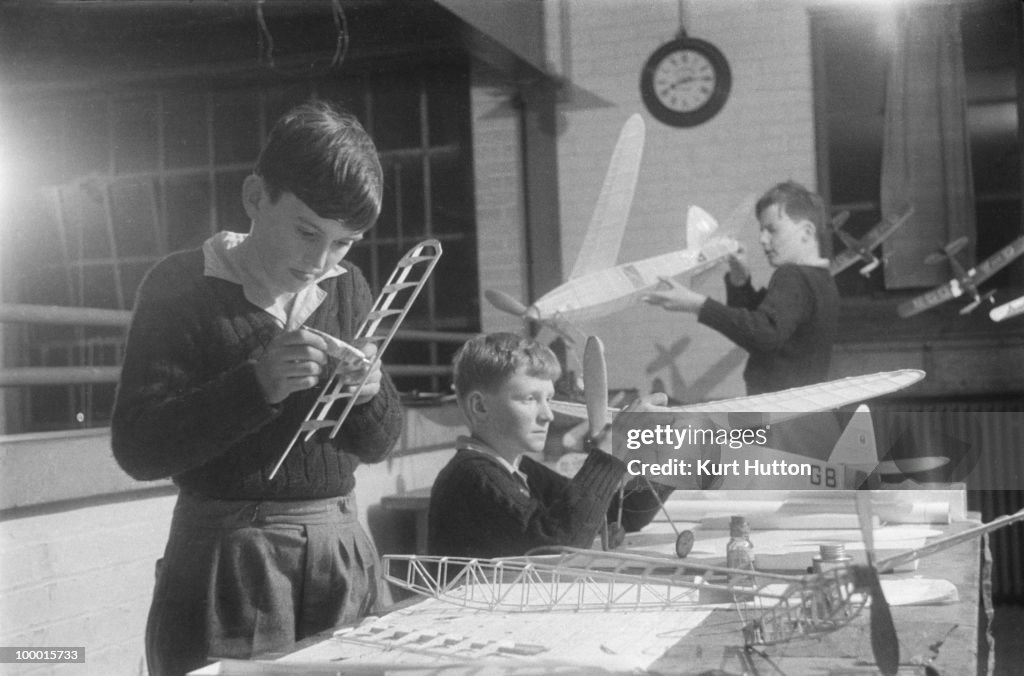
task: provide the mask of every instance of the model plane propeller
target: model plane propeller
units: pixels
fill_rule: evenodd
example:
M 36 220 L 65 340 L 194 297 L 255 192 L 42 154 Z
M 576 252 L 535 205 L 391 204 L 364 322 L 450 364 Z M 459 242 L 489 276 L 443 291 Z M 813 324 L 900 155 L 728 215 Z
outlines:
M 578 256 L 566 282 L 545 294 L 529 306 L 501 291 L 485 290 L 485 297 L 497 309 L 550 328 L 574 343 L 583 334 L 574 327 L 576 323 L 611 314 L 635 304 L 641 296 L 660 284 L 662 278 L 697 273 L 707 269 L 738 249 L 738 243 L 734 238 L 717 234 L 718 224 L 705 210 L 692 206 L 687 214 L 685 248 L 626 264 L 616 265 L 634 193 L 643 150 L 645 129 L 642 116 L 632 115 L 622 128 L 593 214 Z
M 891 609 L 882 589 L 879 573 L 875 565 L 875 556 L 871 498 L 870 493 L 866 491 L 858 491 L 855 495 L 856 506 L 859 524 L 865 548 L 866 564 L 852 567 L 855 588 L 866 590 L 870 599 L 869 621 L 871 646 L 876 663 L 884 676 L 895 676 L 899 667 L 899 646 Z
M 858 272 L 867 278 L 883 261 L 872 252 L 898 229 L 906 223 L 915 211 L 909 206 L 900 216 L 883 220 L 874 226 L 862 237 L 858 239 L 841 229 L 849 217 L 849 212 L 843 211 L 832 220 L 832 230 L 847 248 L 832 260 L 830 267 L 831 274 L 834 276 L 861 260 L 866 263 Z
M 926 263 L 933 264 L 948 261 L 954 273 L 954 278 L 924 294 L 900 304 L 897 309 L 899 315 L 904 318 L 912 316 L 967 293 L 973 300 L 959 311 L 961 315 L 968 314 L 984 301 L 993 302 L 994 290 L 983 293 L 978 288 L 980 284 L 1024 253 L 1024 236 L 1021 236 L 976 266 L 966 270 L 955 255 L 967 245 L 967 237 L 962 237 L 942 247 L 925 259 Z

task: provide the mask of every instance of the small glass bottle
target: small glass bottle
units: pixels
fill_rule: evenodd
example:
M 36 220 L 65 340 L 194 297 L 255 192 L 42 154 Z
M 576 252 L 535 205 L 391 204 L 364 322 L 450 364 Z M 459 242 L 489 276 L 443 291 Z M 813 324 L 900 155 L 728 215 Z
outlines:
M 755 556 L 753 550 L 754 546 L 749 537 L 750 528 L 745 517 L 741 516 L 732 516 L 730 523 L 730 534 L 731 538 L 727 545 L 727 554 L 726 565 L 730 568 L 744 570 L 755 570 Z

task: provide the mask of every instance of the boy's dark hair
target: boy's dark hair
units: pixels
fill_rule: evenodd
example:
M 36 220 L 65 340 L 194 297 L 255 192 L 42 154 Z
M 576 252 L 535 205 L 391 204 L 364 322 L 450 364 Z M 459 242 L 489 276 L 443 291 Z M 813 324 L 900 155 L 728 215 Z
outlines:
M 372 227 L 380 214 L 383 182 L 381 165 L 374 143 L 354 116 L 323 101 L 312 101 L 297 106 L 286 113 L 275 123 L 255 165 L 254 173 L 262 178 L 269 198 L 275 203 L 283 192 L 290 192 L 322 218 L 337 219 L 354 232 L 362 232 Z
M 525 367 L 527 375 L 556 381 L 561 375 L 561 367 L 554 353 L 547 347 L 532 339 L 508 332 L 498 332 L 479 335 L 469 340 L 458 350 L 453 360 L 454 372 L 453 379 L 456 395 L 460 399 L 475 390 L 494 392 L 521 367 Z
M 781 211 L 794 221 L 806 220 L 813 224 L 818 244 L 819 255 L 827 256 L 831 248 L 830 232 L 827 227 L 827 214 L 823 199 L 817 194 L 794 181 L 786 181 L 775 185 L 759 198 L 755 207 L 755 215 L 759 218 L 764 210 L 774 205 L 778 205 Z

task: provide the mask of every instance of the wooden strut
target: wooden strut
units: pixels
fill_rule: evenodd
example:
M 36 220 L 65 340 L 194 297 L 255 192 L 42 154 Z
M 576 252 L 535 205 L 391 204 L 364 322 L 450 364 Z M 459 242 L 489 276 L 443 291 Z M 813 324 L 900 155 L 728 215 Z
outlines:
M 408 251 L 396 265 L 368 314 L 357 331 L 354 342 L 373 342 L 378 344 L 378 350 L 366 368 L 366 373 L 354 389 L 346 384 L 340 372 L 343 365 L 340 361 L 309 412 L 268 477 L 274 478 L 300 436 L 304 433 L 306 442 L 321 428 L 332 427 L 329 437 L 333 439 L 346 419 L 367 382 L 371 373 L 379 363 L 386 349 L 432 272 L 442 253 L 441 243 L 433 238 L 420 242 Z M 327 416 L 332 405 L 337 399 L 348 399 L 346 406 L 336 420 L 328 420 Z M 407 291 L 406 298 L 395 306 L 398 296 Z M 413 273 L 420 274 L 417 279 Z

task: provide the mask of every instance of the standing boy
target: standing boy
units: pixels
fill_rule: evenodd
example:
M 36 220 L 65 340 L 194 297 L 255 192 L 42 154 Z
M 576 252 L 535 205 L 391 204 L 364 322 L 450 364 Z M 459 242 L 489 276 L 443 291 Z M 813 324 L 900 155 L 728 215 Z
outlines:
M 551 350 L 533 340 L 509 333 L 496 333 L 474 337 L 462 347 L 454 358 L 454 383 L 457 399 L 471 434 L 458 438 L 456 453 L 439 474 L 432 487 L 429 512 L 428 545 L 431 554 L 483 558 L 522 555 L 535 547 L 553 545 L 589 547 L 605 520 L 609 505 L 627 468 L 621 459 L 595 447 L 571 480 L 526 455 L 542 451 L 553 416 L 550 405 L 561 368 Z
M 323 378 L 330 376 L 329 344 L 316 330 L 350 342 L 373 301 L 360 270 L 342 258 L 376 221 L 381 209 L 382 172 L 373 143 L 355 118 L 324 103 L 309 103 L 291 110 L 276 123 L 251 175 L 243 182 L 242 201 L 252 223 L 249 234 L 219 232 L 198 249 L 170 254 L 149 272 L 138 293 L 112 420 L 112 445 L 117 462 L 133 477 L 143 480 L 171 477 L 180 490 L 147 624 L 147 659 L 153 676 L 179 675 L 203 665 L 209 657 L 249 658 L 261 652 L 281 649 L 306 636 L 358 618 L 380 602 L 378 558 L 371 540 L 358 524 L 352 495 L 355 470 L 361 462 L 380 462 L 390 451 L 400 432 L 401 412 L 394 386 L 375 366 L 350 416 L 334 440 L 322 430 L 306 443 L 299 439 L 273 481 L 268 476 L 317 399 Z M 365 374 L 360 366 L 347 376 L 354 383 Z
M 830 273 L 825 244 L 827 236 L 825 207 L 820 197 L 795 182 L 784 182 L 773 187 L 758 200 L 755 210 L 760 226 L 760 243 L 770 264 L 776 269 L 766 289 L 754 290 L 743 252 L 729 258 L 730 269 L 726 276 L 727 305 L 722 304 L 668 279 L 664 280 L 669 288 L 649 294 L 644 300 L 667 310 L 696 313 L 699 322 L 716 330 L 750 353 L 743 376 L 748 394 L 758 394 L 821 382 L 828 379 L 833 344 L 837 331 L 839 304 L 838 291 Z

